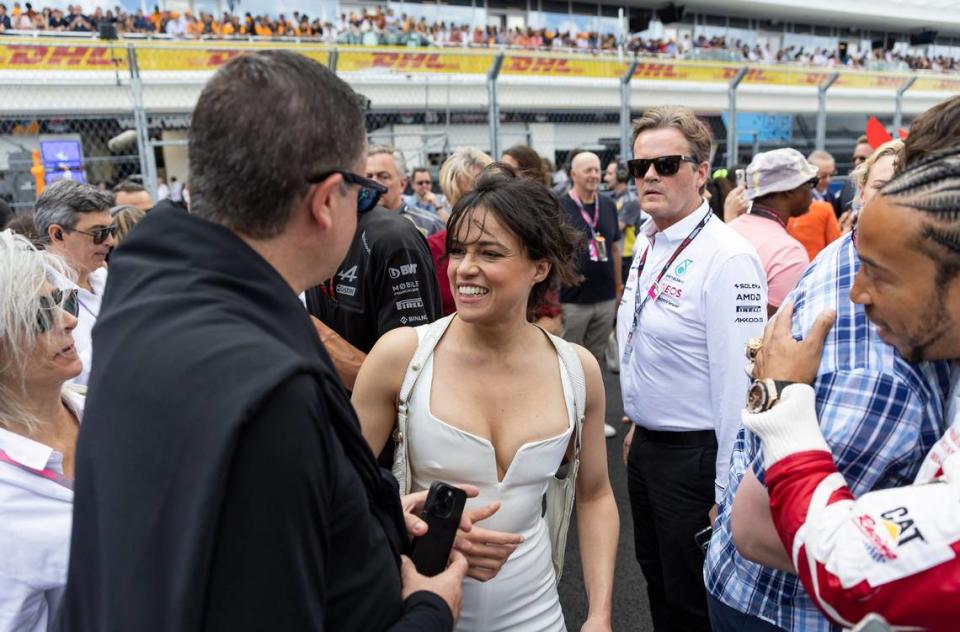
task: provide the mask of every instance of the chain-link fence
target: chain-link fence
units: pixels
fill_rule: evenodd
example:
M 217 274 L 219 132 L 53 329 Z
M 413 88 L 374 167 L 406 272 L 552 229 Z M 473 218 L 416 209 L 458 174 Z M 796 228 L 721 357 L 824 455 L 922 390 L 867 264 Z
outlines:
M 661 103 L 683 103 L 705 114 L 717 140 L 715 165 L 742 163 L 759 150 L 790 144 L 804 150 L 823 147 L 844 154 L 864 127 L 867 113 L 877 113 L 895 128 L 902 126 L 905 93 L 915 112 L 960 89 L 960 81 L 938 76 L 844 72 L 828 69 L 745 65 L 724 61 L 686 61 L 610 55 L 571 55 L 483 49 L 422 49 L 306 46 L 294 43 L 160 42 L 119 43 L 4 39 L 0 43 L 0 196 L 19 209 L 30 208 L 38 187 L 65 176 L 109 187 L 125 179 L 137 179 L 153 191 L 168 180 L 188 181 L 187 137 L 191 112 L 207 80 L 217 68 L 238 55 L 264 47 L 287 47 L 329 66 L 371 102 L 367 123 L 370 143 L 394 145 L 405 153 L 408 165 L 436 169 L 455 147 L 474 146 L 498 158 L 513 144 L 530 145 L 559 167 L 573 148 L 591 149 L 604 160 L 629 153 L 630 121 L 646 107 Z
M 3 79 L 0 83 L 0 197 L 18 210 L 28 209 L 34 201 L 38 188 L 57 180 L 67 178 L 108 186 L 113 183 L 140 174 L 142 170 L 135 127 L 132 123 L 133 106 L 127 49 L 120 47 L 85 47 L 45 44 L 29 45 L 6 45 L 6 54 L 1 58 Z M 36 65 L 46 65 L 58 69 L 52 72 L 37 72 L 29 68 Z

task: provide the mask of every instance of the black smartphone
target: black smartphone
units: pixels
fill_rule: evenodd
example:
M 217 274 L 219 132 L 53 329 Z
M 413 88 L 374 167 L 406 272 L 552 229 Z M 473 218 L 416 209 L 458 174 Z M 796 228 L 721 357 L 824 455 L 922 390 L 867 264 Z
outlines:
M 414 540 L 411 546 L 411 558 L 420 574 L 434 576 L 442 572 L 446 567 L 461 519 L 466 500 L 466 493 L 461 489 L 440 481 L 436 481 L 431 484 L 421 517 L 428 526 L 427 534 Z
M 694 536 L 694 540 L 698 547 L 700 547 L 706 554 L 712 534 L 713 526 L 709 526 L 697 532 Z

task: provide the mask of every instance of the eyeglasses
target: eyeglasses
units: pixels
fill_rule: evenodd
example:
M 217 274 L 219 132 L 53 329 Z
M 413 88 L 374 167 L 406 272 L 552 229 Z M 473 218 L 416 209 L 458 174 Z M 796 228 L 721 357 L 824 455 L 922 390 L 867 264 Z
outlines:
M 61 309 L 75 317 L 79 316 L 79 308 L 78 291 L 74 289 L 66 290 L 54 289 L 49 296 L 40 296 L 40 309 L 37 315 L 36 333 L 42 334 L 54 328 L 56 321 L 56 310 Z
M 108 236 L 115 237 L 117 233 L 117 225 L 112 225 L 107 227 L 99 228 L 87 231 L 64 227 L 62 228 L 68 232 L 77 232 L 92 237 L 94 245 L 100 245 L 106 240 Z
M 638 178 L 644 178 L 649 169 L 652 164 L 657 172 L 660 176 L 672 176 L 677 173 L 682 162 L 687 162 L 696 165 L 700 164 L 695 158 L 683 155 L 670 155 L 647 159 L 635 159 L 627 161 L 627 168 L 631 177 Z
M 332 175 L 337 174 L 341 175 L 346 184 L 359 186 L 360 190 L 358 194 L 357 205 L 357 212 L 361 214 L 365 213 L 374 208 L 382 196 L 388 189 L 382 185 L 375 181 L 358 175 L 346 170 L 334 169 L 308 178 L 308 182 L 316 184 L 322 182 Z
M 419 186 L 424 185 L 432 185 L 432 181 L 430 180 L 420 180 L 422 181 L 417 181 L 416 180 L 415 185 Z

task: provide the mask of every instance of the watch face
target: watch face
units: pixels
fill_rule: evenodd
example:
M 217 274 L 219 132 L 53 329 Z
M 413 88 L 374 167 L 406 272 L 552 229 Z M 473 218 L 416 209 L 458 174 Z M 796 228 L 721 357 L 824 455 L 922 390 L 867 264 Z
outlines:
M 768 397 L 767 391 L 763 383 L 759 381 L 754 381 L 751 386 L 748 392 L 747 405 L 748 410 L 752 413 L 758 413 L 764 411 Z

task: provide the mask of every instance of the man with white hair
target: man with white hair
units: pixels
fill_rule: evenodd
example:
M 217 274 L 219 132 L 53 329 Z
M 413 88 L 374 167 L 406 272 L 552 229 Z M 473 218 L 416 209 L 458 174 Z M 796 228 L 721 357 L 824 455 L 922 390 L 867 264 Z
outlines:
M 380 202 L 381 206 L 409 219 L 420 231 L 426 237 L 445 229 L 445 224 L 436 214 L 408 205 L 403 198 L 408 182 L 406 163 L 403 153 L 392 147 L 381 145 L 373 145 L 368 148 L 366 171 L 366 176 L 387 188 Z
M 111 194 L 99 191 L 92 185 L 64 179 L 49 186 L 37 200 L 34 213 L 34 225 L 38 235 L 49 251 L 63 258 L 76 274 L 75 282 L 64 278 L 58 280 L 59 289 L 77 289 L 79 306 L 78 324 L 73 334 L 77 351 L 83 365 L 83 371 L 73 381 L 78 384 L 86 385 L 90 374 L 92 361 L 92 329 L 97 320 L 107 279 L 106 259 L 116 242 L 116 226 L 109 212 L 113 202 Z

